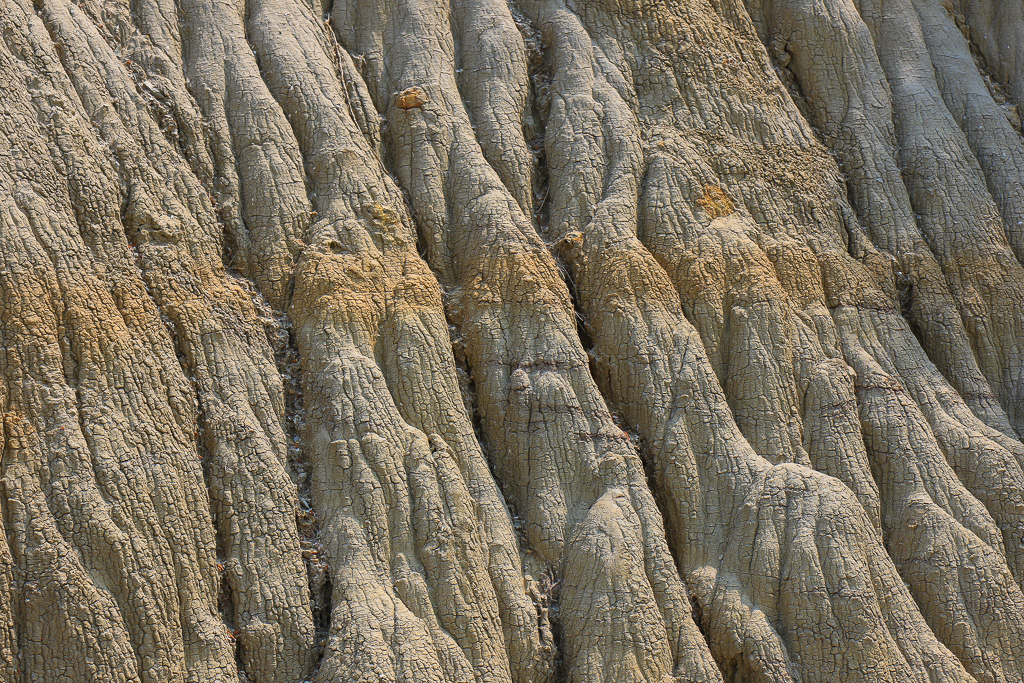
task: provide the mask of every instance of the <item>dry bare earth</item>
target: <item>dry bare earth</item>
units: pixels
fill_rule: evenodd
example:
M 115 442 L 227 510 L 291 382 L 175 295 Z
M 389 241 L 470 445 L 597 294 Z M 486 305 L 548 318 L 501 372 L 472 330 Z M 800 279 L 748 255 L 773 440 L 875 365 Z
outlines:
M 3 540 L 0 544 L 0 681 L 544 683 L 708 681 L 1024 682 L 1024 308 L 1024 7 L 1019 0 L 649 0 L 645 2 L 447 0 L 0 0 L 0 338 Z

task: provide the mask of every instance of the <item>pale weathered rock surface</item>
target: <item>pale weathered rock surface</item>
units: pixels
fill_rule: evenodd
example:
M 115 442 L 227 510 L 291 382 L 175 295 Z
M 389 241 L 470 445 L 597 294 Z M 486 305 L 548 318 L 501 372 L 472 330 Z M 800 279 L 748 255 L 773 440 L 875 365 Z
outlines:
M 1024 682 L 1024 136 L 1024 9 L 1018 0 L 648 0 L 0 0 L 0 496 L 5 534 L 0 545 L 0 681 L 596 683 L 690 681 Z

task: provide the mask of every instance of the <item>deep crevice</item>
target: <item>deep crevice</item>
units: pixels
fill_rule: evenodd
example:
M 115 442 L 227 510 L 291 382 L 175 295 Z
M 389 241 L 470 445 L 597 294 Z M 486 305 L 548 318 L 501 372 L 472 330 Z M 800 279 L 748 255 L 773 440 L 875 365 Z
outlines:
M 524 116 L 523 134 L 528 148 L 535 157 L 533 179 L 534 225 L 543 232 L 547 230 L 549 215 L 548 199 L 549 181 L 545 148 L 546 124 L 550 109 L 552 72 L 546 58 L 547 47 L 541 33 L 523 13 L 510 2 L 509 9 L 514 21 L 521 34 L 526 50 L 529 84 L 528 101 Z
M 560 617 L 560 590 L 562 569 L 549 566 L 541 576 L 539 582 L 541 602 L 539 606 L 547 620 L 552 634 L 552 647 L 554 651 L 553 664 L 553 675 L 549 683 L 566 683 L 569 679 L 569 663 L 565 655 L 564 633 Z
M 333 587 L 330 576 L 329 559 L 320 538 L 320 519 L 315 508 L 312 493 L 312 463 L 302 444 L 302 435 L 305 428 L 305 414 L 303 388 L 303 369 L 292 323 L 286 312 L 276 315 L 274 326 L 268 328 L 268 337 L 282 382 L 285 399 L 284 429 L 287 447 L 287 471 L 297 491 L 296 525 L 301 553 L 306 570 L 310 606 L 313 622 L 312 665 L 305 681 L 315 680 L 323 661 L 331 625 Z M 302 142 L 303 137 L 292 120 L 292 113 L 268 80 L 265 58 L 253 45 L 251 35 L 252 2 L 246 1 L 243 25 L 245 37 L 253 52 L 259 74 L 272 98 L 284 116 L 303 157 L 303 179 L 313 222 L 317 217 L 317 198 L 311 191 L 307 153 Z M 349 95 L 336 53 L 332 61 L 340 90 Z M 331 27 L 323 25 L 326 40 L 337 49 L 341 48 Z M 295 288 L 294 272 L 287 285 L 287 299 L 290 303 Z M 329 10 L 325 10 L 324 21 L 329 20 Z
M 314 679 L 321 665 L 330 628 L 332 605 L 332 588 L 327 555 L 322 546 L 319 530 L 319 519 L 314 508 L 311 489 L 312 464 L 302 445 L 301 436 L 305 426 L 305 414 L 302 389 L 303 371 L 293 328 L 287 314 L 279 314 L 272 329 L 268 326 L 268 336 L 272 347 L 284 390 L 285 400 L 285 419 L 284 423 L 287 446 L 288 472 L 297 489 L 296 523 L 301 551 L 307 574 L 311 609 L 314 625 L 313 666 L 308 679 Z
M 233 591 L 227 576 L 223 554 L 220 541 L 220 534 L 218 534 L 218 560 L 217 567 L 219 574 L 219 588 L 217 600 L 217 607 L 223 621 L 229 629 L 235 657 L 235 661 L 240 683 L 246 683 L 249 679 L 245 673 L 243 645 L 240 637 L 240 630 L 237 625 L 234 607 Z
M 907 323 L 909 328 L 920 346 L 931 359 L 931 354 L 925 340 L 923 331 L 915 314 L 914 282 L 910 275 L 901 270 L 894 260 L 893 266 L 894 276 L 900 313 Z
M 550 109 L 552 75 L 547 56 L 548 48 L 541 32 L 526 15 L 517 8 L 513 2 L 508 2 L 509 10 L 522 37 L 526 50 L 529 87 L 527 104 L 523 118 L 523 134 L 528 148 L 534 156 L 533 179 L 533 212 L 531 217 L 534 228 L 547 246 L 572 301 L 577 335 L 588 357 L 592 358 L 593 341 L 588 331 L 580 306 L 574 279 L 567 264 L 560 254 L 560 243 L 553 244 L 549 229 L 550 211 L 549 199 L 550 179 L 546 155 L 546 126 Z M 560 613 L 560 587 L 564 568 L 561 561 L 556 565 L 547 565 L 538 580 L 538 617 L 547 623 L 552 638 L 553 668 L 551 683 L 564 683 L 569 680 L 570 663 L 566 655 L 565 636 Z M 521 517 L 514 515 L 516 533 L 522 549 L 530 549 Z M 592 361 L 588 369 L 593 373 Z
M 236 267 L 239 251 L 237 242 L 233 233 L 229 228 L 227 223 L 219 215 L 218 220 L 222 228 L 222 243 L 221 256 L 222 262 L 226 270 L 236 275 L 241 275 Z

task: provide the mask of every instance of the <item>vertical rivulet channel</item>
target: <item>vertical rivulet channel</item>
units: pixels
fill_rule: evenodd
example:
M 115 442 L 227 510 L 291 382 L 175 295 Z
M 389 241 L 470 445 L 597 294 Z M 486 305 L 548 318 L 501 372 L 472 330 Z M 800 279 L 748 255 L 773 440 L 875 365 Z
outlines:
M 313 680 L 318 672 L 330 626 L 332 588 L 327 554 L 323 550 L 318 519 L 311 492 L 311 467 L 309 455 L 303 447 L 302 437 L 305 427 L 305 410 L 303 400 L 302 366 L 290 321 L 286 313 L 274 317 L 272 342 L 279 373 L 282 378 L 285 395 L 285 431 L 288 447 L 288 469 L 298 493 L 296 517 L 300 545 L 309 583 L 309 597 L 315 630 L 312 652 L 313 666 L 307 680 Z
M 545 149 L 545 125 L 550 107 L 550 95 L 551 73 L 545 58 L 545 46 L 542 34 L 514 4 L 509 3 L 509 10 L 522 37 L 526 53 L 526 63 L 529 85 L 523 131 L 526 144 L 533 158 L 532 181 L 532 212 L 530 216 L 536 231 L 547 244 L 573 301 L 574 309 L 579 311 L 571 275 L 550 242 L 548 224 L 550 214 L 548 201 L 550 180 Z M 551 633 L 553 651 L 552 658 L 552 683 L 563 683 L 568 680 L 569 666 L 566 656 L 565 635 L 561 619 L 560 598 L 561 577 L 564 571 L 564 561 L 560 560 L 555 564 L 543 562 L 539 554 L 533 553 L 520 513 L 514 516 L 519 543 L 526 551 L 524 565 L 530 568 L 536 577 L 536 597 L 539 615 L 545 620 Z M 585 348 L 589 348 L 587 333 L 577 312 L 577 332 Z

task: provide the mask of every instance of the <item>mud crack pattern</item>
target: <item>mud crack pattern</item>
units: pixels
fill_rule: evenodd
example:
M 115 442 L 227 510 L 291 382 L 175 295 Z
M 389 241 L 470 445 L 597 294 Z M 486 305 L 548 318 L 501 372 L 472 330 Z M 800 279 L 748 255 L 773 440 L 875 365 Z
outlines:
M 0 0 L 0 606 L 0 681 L 519 683 L 752 682 L 1024 683 L 1024 136 L 1024 10 L 1007 0 L 87 0 Z

